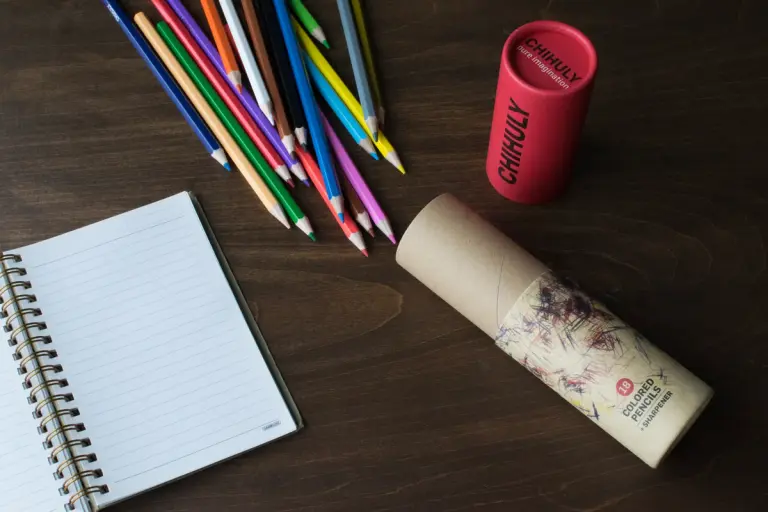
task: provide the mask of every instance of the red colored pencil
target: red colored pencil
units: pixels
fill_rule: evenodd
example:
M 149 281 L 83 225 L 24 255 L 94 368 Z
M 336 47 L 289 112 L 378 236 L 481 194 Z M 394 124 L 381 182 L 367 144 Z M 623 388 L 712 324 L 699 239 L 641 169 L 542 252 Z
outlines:
M 220 74 L 194 39 L 181 21 L 165 0 L 152 0 L 153 4 L 162 17 L 166 21 L 213 86 L 216 91 L 222 98 L 227 106 L 233 113 L 269 164 L 282 179 L 293 186 L 293 182 L 287 167 L 265 135 L 258 127 L 228 85 L 224 77 Z
M 363 237 L 351 215 L 345 210 L 343 223 L 339 218 L 333 205 L 328 198 L 320 169 L 312 156 L 299 145 L 296 145 L 296 152 L 310 179 L 319 193 L 334 218 L 342 229 L 346 237 L 361 251 L 364 256 L 368 257 L 368 254 Z

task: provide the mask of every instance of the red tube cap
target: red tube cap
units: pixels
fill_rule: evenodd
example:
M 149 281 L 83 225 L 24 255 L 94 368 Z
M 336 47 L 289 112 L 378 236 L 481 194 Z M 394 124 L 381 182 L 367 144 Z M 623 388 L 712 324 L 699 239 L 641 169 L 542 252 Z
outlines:
M 486 168 L 489 181 L 499 193 L 508 199 L 523 203 L 541 203 L 555 198 L 565 189 L 570 175 L 571 167 L 587 112 L 598 61 L 594 47 L 582 32 L 564 23 L 553 21 L 536 21 L 521 26 L 510 35 L 503 49 Z

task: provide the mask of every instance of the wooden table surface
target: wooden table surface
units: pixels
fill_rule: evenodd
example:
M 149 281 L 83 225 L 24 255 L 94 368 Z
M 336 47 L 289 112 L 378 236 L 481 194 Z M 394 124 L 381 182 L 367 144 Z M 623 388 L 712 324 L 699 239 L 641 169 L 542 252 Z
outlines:
M 319 198 L 309 189 L 296 193 L 318 230 L 321 242 L 313 244 L 296 229 L 288 232 L 267 216 L 239 175 L 224 173 L 208 156 L 105 9 L 95 0 L 0 0 L 0 244 L 7 249 L 44 239 L 184 190 L 198 194 L 307 423 L 304 432 L 114 507 L 115 512 L 298 511 L 756 511 L 768 508 L 768 399 L 768 284 L 766 242 L 768 227 L 767 117 L 768 113 L 768 8 L 759 2 L 646 1 L 370 0 L 368 6 L 389 113 L 388 132 L 410 172 L 406 176 L 354 152 L 400 235 L 424 204 L 440 193 L 453 192 L 561 274 L 572 277 L 716 389 L 712 405 L 659 470 L 650 469 L 507 357 L 476 329 L 394 263 L 395 247 L 379 237 L 366 260 L 345 240 Z M 583 29 L 597 47 L 601 65 L 572 186 L 563 198 L 546 206 L 520 206 L 499 198 L 484 177 L 484 163 L 500 50 L 507 35 L 523 22 L 541 18 L 562 20 Z M 329 56 L 347 80 L 351 75 L 334 0 L 306 0 L 334 44 Z M 125 5 L 159 19 L 148 1 L 130 0 Z

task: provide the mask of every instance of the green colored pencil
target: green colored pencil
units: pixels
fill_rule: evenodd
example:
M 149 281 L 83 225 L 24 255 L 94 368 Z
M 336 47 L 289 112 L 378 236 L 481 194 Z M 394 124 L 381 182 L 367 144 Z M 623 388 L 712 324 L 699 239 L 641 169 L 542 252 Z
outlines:
M 310 222 L 293 198 L 281 180 L 271 168 L 261 153 L 248 136 L 245 131 L 184 47 L 167 23 L 160 21 L 157 25 L 158 32 L 214 111 L 241 148 L 272 192 L 283 207 L 291 220 L 314 241 L 315 237 Z
M 327 48 L 330 48 L 328 41 L 322 29 L 316 20 L 303 3 L 302 0 L 290 0 L 289 2 L 291 9 L 311 35 Z

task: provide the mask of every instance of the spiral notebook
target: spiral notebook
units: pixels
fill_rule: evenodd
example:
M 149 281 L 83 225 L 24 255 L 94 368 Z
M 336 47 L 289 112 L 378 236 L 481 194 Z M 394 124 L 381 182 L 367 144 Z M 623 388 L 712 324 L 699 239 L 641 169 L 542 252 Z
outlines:
M 96 511 L 297 431 L 302 422 L 196 200 L 187 192 L 45 241 L 0 254 L 0 299 L 4 342 L 0 343 L 0 409 L 4 410 L 0 431 L 0 511 L 50 512 L 66 510 Z

